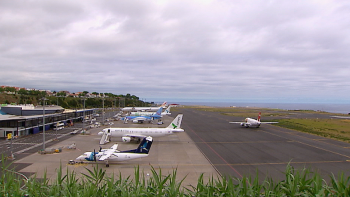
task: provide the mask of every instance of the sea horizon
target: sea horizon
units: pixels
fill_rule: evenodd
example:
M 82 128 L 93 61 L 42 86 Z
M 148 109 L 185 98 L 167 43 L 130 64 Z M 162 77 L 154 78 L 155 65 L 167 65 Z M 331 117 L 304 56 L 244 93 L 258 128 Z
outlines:
M 199 101 L 193 102 L 195 101 L 189 102 L 175 102 L 169 101 L 168 104 L 172 104 L 189 105 L 197 105 L 215 107 L 250 107 L 269 108 L 273 109 L 292 110 L 303 110 L 322 111 L 332 113 L 350 114 L 350 104 L 328 103 L 255 103 L 227 102 L 209 102 Z

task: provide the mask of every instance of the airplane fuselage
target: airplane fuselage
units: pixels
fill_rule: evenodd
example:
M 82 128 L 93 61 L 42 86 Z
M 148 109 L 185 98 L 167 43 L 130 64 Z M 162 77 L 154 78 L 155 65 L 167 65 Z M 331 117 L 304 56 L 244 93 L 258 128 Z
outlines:
M 99 132 L 98 135 L 102 135 L 105 133 L 109 134 L 111 137 L 115 137 L 132 136 L 132 135 L 139 136 L 146 136 L 159 137 L 171 134 L 178 132 L 184 132 L 184 130 L 183 129 L 163 128 L 106 128 Z
M 149 154 L 131 153 L 115 152 L 117 153 L 112 153 L 112 154 L 108 159 L 109 162 L 117 162 L 134 159 L 145 157 L 149 156 L 147 155 Z M 76 159 L 76 160 L 81 161 L 94 161 L 94 158 L 90 156 L 92 152 L 85 152 L 85 153 L 77 158 Z M 98 160 L 103 156 L 103 152 L 100 152 L 96 154 L 96 161 L 100 161 Z
M 259 121 L 261 120 L 261 112 L 259 112 L 258 119 L 248 118 L 245 119 L 245 122 L 228 122 L 231 123 L 239 124 L 243 127 L 247 127 L 245 128 L 252 127 L 258 127 L 256 128 L 260 127 L 261 124 L 270 124 L 279 123 L 277 122 L 263 122 Z
M 158 107 L 126 107 L 121 110 L 123 111 L 148 111 L 155 112 L 160 108 Z
M 157 115 L 156 112 L 131 112 L 130 115 L 133 116 L 152 116 Z M 160 116 L 166 115 L 170 115 L 172 113 L 162 112 Z
M 247 127 L 260 127 L 261 123 L 262 122 L 258 121 L 255 119 L 250 118 L 246 118 L 245 123 L 243 123 L 240 125 Z

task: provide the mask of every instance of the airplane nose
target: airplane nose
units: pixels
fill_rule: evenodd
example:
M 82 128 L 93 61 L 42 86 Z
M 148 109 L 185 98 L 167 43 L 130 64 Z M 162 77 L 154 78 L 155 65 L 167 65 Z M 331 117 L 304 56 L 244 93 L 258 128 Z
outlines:
M 103 135 L 104 133 L 105 132 L 102 131 L 98 132 L 98 135 Z

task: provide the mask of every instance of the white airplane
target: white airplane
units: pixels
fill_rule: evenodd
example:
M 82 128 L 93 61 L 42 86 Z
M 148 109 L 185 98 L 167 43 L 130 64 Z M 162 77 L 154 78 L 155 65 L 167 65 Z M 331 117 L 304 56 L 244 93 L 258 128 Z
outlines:
M 179 132 L 184 132 L 184 130 L 180 128 L 183 116 L 183 114 L 178 114 L 177 116 L 171 123 L 168 127 L 164 128 L 106 128 L 99 132 L 98 135 L 102 135 L 100 142 L 100 144 L 105 144 L 109 142 L 111 137 L 121 137 L 123 142 L 129 142 L 132 140 L 139 140 L 140 138 L 144 138 L 147 136 L 158 137 L 176 133 Z
M 130 120 L 134 123 L 144 123 L 145 121 L 149 121 L 150 124 L 153 120 L 162 118 L 162 114 L 161 116 L 162 111 L 162 107 L 160 107 L 157 112 L 153 113 L 154 112 L 143 112 L 146 113 L 152 113 L 149 115 L 133 115 L 122 117 L 121 120 L 124 120 L 124 123 L 127 123 L 129 119 Z
M 260 127 L 261 124 L 274 124 L 279 122 L 263 122 L 259 121 L 261 120 L 261 112 L 259 112 L 258 118 L 257 120 L 252 118 L 247 118 L 246 117 L 245 122 L 230 122 L 228 123 L 239 124 L 243 127 L 247 127 L 245 128 L 252 127 L 258 127 L 256 128 Z
M 156 112 L 130 112 L 130 115 L 133 116 L 149 116 L 156 115 Z M 160 116 L 167 115 L 171 115 L 170 111 L 171 107 L 171 105 L 169 105 L 167 109 L 166 108 L 164 112 L 161 112 Z
M 123 113 L 124 112 L 133 111 L 156 111 L 160 108 L 158 107 L 126 107 L 122 108 Z M 159 107 L 165 108 L 165 107 L 167 103 L 166 101 Z
M 152 137 L 148 136 L 150 137 L 145 137 L 139 145 L 137 149 L 130 150 L 124 151 L 119 151 L 117 150 L 118 144 L 114 144 L 110 149 L 102 149 L 101 148 L 99 152 L 86 152 L 82 155 L 76 158 L 76 161 L 103 161 L 106 163 L 106 167 L 109 167 L 109 161 L 114 162 L 118 162 L 127 160 L 140 158 L 148 156 L 153 141 Z

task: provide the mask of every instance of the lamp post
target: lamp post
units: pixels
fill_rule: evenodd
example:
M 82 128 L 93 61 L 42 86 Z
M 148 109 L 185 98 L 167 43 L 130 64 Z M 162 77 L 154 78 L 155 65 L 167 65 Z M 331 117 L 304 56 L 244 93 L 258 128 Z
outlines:
M 13 143 L 12 145 L 13 141 L 12 143 L 14 132 L 13 134 L 13 129 L 11 135 L 10 141 L 11 139 L 10 144 L 10 151 L 11 149 L 10 154 L 11 154 L 10 157 L 13 161 L 14 158 L 13 149 Z
M 103 120 L 102 124 L 105 125 L 104 123 L 105 121 L 104 114 L 105 116 L 104 108 L 104 104 L 105 96 L 103 93 L 102 102 L 103 107 L 102 116 L 103 119 L 102 122 Z
M 116 115 L 116 110 L 117 106 L 116 108 L 116 102 L 117 98 L 113 98 L 115 99 L 115 103 L 113 111 L 115 112 Z
M 83 114 L 82 127 L 82 132 L 85 133 L 84 131 L 84 127 L 85 115 L 85 102 L 86 98 L 84 96 L 82 100 L 83 100 Z
M 43 151 L 45 151 L 45 101 L 48 100 L 48 98 L 47 100 L 44 96 L 42 99 L 43 103 Z

